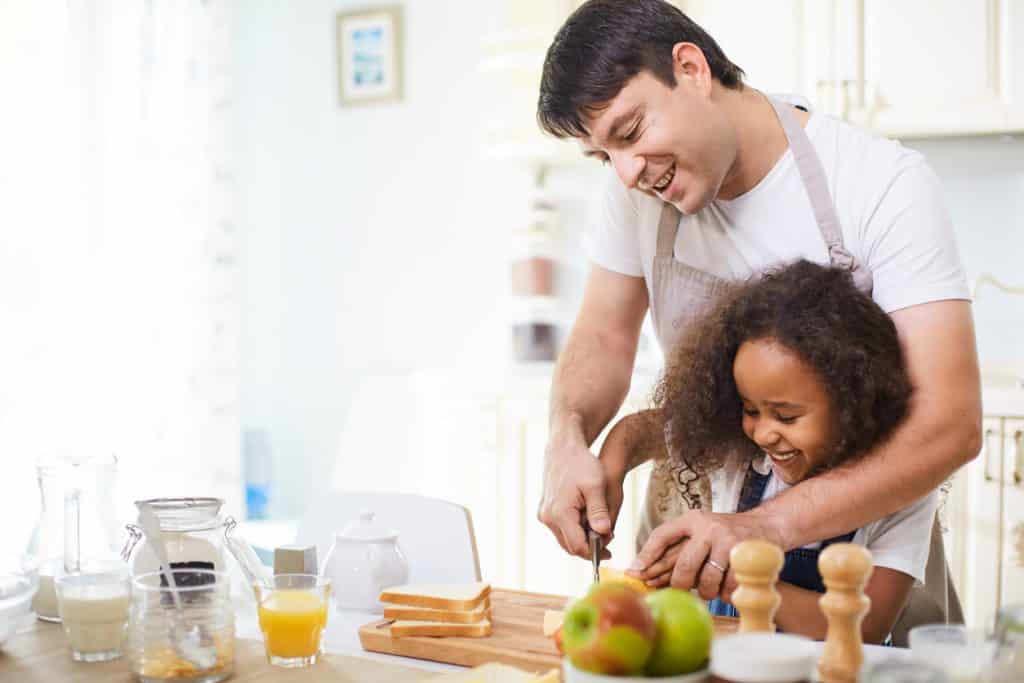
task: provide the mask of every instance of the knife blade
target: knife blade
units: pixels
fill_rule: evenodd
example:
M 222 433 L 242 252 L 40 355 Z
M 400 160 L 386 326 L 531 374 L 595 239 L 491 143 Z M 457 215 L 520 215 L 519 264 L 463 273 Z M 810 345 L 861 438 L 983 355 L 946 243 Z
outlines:
M 599 567 L 603 550 L 603 537 L 588 527 L 587 532 L 588 542 L 590 551 L 593 570 L 593 583 L 600 583 L 600 576 Z

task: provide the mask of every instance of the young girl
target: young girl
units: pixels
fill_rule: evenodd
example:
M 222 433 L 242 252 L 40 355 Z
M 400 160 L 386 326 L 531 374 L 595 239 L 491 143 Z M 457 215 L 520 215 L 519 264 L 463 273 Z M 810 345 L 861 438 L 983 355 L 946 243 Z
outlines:
M 682 509 L 699 508 L 722 512 L 743 512 L 828 468 L 852 466 L 856 459 L 886 438 L 907 414 L 911 388 L 893 321 L 852 282 L 848 271 L 800 261 L 736 288 L 683 340 L 654 395 L 655 409 L 623 418 L 608 435 L 600 456 L 609 481 L 619 484 L 629 469 L 654 456 L 657 466 L 671 467 Z M 817 604 L 824 587 L 816 565 L 821 550 L 835 542 L 858 542 L 872 552 L 875 569 L 865 589 L 872 606 L 862 625 L 866 642 L 882 642 L 889 633 L 916 580 L 923 581 L 936 502 L 935 492 L 914 504 L 861 529 L 787 552 L 778 588 L 783 600 L 775 619 L 781 630 L 824 639 L 827 623 Z M 643 574 L 651 585 L 668 583 L 678 552 L 678 544 Z M 727 594 L 709 603 L 713 613 L 735 615 Z M 621 501 L 621 491 L 610 491 L 613 507 Z

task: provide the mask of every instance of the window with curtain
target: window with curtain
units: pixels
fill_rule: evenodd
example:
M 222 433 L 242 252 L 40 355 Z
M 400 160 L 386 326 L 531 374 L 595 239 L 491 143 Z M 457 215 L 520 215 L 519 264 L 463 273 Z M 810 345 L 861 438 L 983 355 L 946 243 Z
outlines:
M 225 124 L 231 105 L 228 77 L 229 40 L 226 2 L 214 0 L 72 0 L 65 2 L 0 2 L 0 82 L 5 84 L 0 126 L 0 288 L 0 460 L 5 466 L 0 482 L 0 547 L 15 550 L 28 539 L 39 495 L 34 484 L 34 457 L 52 453 L 117 455 L 121 463 L 118 499 L 122 519 L 132 514 L 131 501 L 148 496 L 216 495 L 240 505 L 237 231 L 232 219 L 231 169 L 227 155 Z

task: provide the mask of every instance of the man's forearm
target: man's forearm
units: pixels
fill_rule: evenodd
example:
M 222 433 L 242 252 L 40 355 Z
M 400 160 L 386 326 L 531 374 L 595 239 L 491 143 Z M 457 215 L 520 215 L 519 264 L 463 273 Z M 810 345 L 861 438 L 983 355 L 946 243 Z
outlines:
M 944 425 L 927 426 L 928 420 L 912 420 L 902 426 L 890 440 L 855 462 L 826 472 L 803 482 L 752 511 L 771 525 L 786 550 L 846 533 L 904 508 L 936 488 L 961 466 L 977 454 L 980 444 L 980 412 L 969 409 L 959 423 L 950 413 Z
M 559 360 L 554 375 L 550 399 L 549 430 L 552 439 L 581 437 L 588 447 L 618 411 L 629 389 L 637 343 L 624 339 L 617 340 L 601 333 L 576 328 L 573 332 Z

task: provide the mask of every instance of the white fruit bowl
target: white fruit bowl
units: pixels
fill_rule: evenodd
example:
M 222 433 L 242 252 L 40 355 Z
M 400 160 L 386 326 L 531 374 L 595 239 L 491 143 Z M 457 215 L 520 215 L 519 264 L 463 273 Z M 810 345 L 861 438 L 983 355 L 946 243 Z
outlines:
M 616 676 L 592 673 L 577 669 L 571 662 L 568 657 L 564 657 L 562 666 L 564 683 L 701 683 L 709 679 L 709 670 L 706 668 L 694 673 L 663 677 L 650 677 Z

